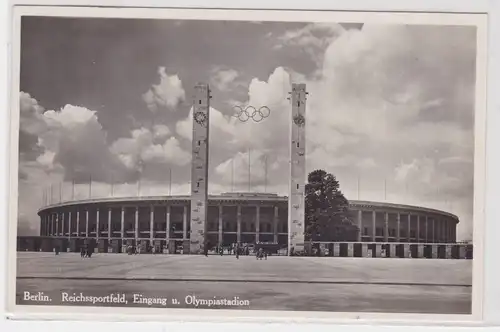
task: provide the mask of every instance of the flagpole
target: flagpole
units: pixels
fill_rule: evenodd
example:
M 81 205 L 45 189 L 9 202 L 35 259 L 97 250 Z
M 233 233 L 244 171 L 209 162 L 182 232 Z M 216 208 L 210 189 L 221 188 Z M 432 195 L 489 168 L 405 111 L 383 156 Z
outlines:
M 114 178 L 112 173 L 111 178 L 111 197 L 115 196 L 114 195 Z
M 75 198 L 75 182 L 73 178 L 72 180 L 72 198 L 73 202 Z
M 169 196 L 173 195 L 172 194 L 171 190 L 172 180 L 172 171 L 170 167 L 169 169 Z
M 92 177 L 90 174 L 89 179 L 89 198 L 93 197 L 92 196 Z
M 231 192 L 234 192 L 234 156 L 231 160 Z
M 60 203 L 62 203 L 62 198 L 63 194 L 62 196 L 63 186 L 63 182 L 61 182 L 60 185 L 60 193 L 59 191 L 60 195 L 59 194 L 60 198 Z
M 387 202 L 387 181 L 385 177 L 384 180 L 384 201 Z
M 267 155 L 265 155 L 264 158 L 265 175 L 265 189 L 264 191 L 266 194 L 267 190 L 267 175 L 268 177 L 267 171 L 268 173 L 267 164 Z
M 250 149 L 248 149 L 248 190 L 250 193 L 251 183 L 251 160 Z
M 357 180 L 357 199 L 360 200 L 360 176 L 358 173 Z
M 51 182 L 50 187 L 50 204 L 52 204 L 53 190 L 53 186 Z

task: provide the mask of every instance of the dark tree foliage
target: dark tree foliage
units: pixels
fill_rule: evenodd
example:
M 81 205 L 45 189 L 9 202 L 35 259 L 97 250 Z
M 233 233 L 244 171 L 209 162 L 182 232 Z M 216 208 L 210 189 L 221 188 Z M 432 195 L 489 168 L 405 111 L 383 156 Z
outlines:
M 323 170 L 314 170 L 308 176 L 308 182 L 305 189 L 305 232 L 306 240 L 311 241 L 323 241 L 327 242 L 336 241 L 356 241 L 359 229 L 353 224 L 348 201 L 340 190 L 339 183 L 334 175 L 330 174 Z

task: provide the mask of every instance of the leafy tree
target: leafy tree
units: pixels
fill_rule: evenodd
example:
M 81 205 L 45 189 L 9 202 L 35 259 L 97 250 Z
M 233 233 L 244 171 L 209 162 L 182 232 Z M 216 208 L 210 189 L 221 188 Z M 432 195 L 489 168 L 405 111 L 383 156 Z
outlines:
M 349 209 L 349 202 L 344 196 L 339 187 L 339 183 L 335 176 L 323 170 L 314 170 L 308 176 L 308 182 L 305 189 L 305 235 L 307 240 L 312 241 L 356 241 L 359 230 L 353 223 Z

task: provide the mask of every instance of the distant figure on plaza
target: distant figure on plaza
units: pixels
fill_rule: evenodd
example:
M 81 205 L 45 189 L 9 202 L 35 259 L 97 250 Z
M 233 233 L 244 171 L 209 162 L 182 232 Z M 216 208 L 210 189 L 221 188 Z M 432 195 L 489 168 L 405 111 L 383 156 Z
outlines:
M 208 257 L 208 252 L 210 244 L 211 243 L 207 241 L 205 244 L 204 249 L 204 253 L 205 257 Z
M 87 249 L 87 254 L 86 254 L 88 258 L 91 258 L 93 251 L 93 247 L 91 246 L 90 245 Z
M 237 259 L 239 259 L 239 252 L 240 248 L 239 247 L 239 243 L 235 243 L 235 249 L 234 247 L 235 254 Z
M 154 247 L 153 245 L 151 249 L 152 250 L 152 254 L 155 255 L 156 249 L 155 245 Z
M 85 256 L 85 250 L 84 246 L 81 246 L 80 249 L 81 258 L 84 258 Z
M 220 244 L 219 248 L 219 252 L 220 256 L 223 256 L 224 252 L 224 248 L 222 244 Z
M 261 260 L 263 256 L 263 248 L 259 248 L 256 254 L 256 258 L 257 260 Z

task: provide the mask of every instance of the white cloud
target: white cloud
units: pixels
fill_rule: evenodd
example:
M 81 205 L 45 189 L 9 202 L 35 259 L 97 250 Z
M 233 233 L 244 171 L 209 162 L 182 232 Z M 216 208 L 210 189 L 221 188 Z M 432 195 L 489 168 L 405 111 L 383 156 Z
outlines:
M 211 80 L 211 84 L 221 91 L 227 91 L 231 89 L 239 75 L 237 71 L 233 69 L 222 69 L 217 67 L 213 70 Z
M 312 60 L 319 64 L 322 62 L 325 49 L 330 45 L 332 41 L 344 32 L 344 28 L 340 25 L 335 23 L 311 23 L 302 28 L 288 31 L 277 37 L 277 42 L 274 48 L 279 49 L 293 47 L 295 52 L 304 52 L 310 56 Z M 272 37 L 272 35 L 268 35 L 268 37 Z
M 191 156 L 190 152 L 183 150 L 180 146 L 179 141 L 174 136 L 167 139 L 161 144 L 155 143 L 154 136 L 157 136 L 158 132 L 171 134 L 164 125 L 163 127 L 155 127 L 157 133 L 153 134 L 149 129 L 143 127 L 132 131 L 130 138 L 121 138 L 112 143 L 111 149 L 113 153 L 117 155 L 128 168 L 132 169 L 141 170 L 149 164 L 166 164 L 182 166 L 187 165 L 190 161 Z
M 164 125 L 155 125 L 153 129 L 154 134 L 154 138 L 160 140 L 165 140 L 172 134 L 168 126 Z
M 237 185 L 246 184 L 250 181 L 252 186 L 262 184 L 266 179 L 266 162 L 269 171 L 269 163 L 265 160 L 269 158 L 264 152 L 256 150 L 252 150 L 245 152 L 239 152 L 234 156 L 218 165 L 215 169 L 215 173 L 220 176 L 224 184 L 233 183 Z
M 157 144 L 148 146 L 142 151 L 141 156 L 142 160 L 146 162 L 151 162 L 163 164 L 171 164 L 181 166 L 188 165 L 191 159 L 191 156 L 190 152 L 184 150 L 180 147 L 179 142 L 175 137 L 171 137 L 162 145 Z
M 159 107 L 167 108 L 175 111 L 178 105 L 185 100 L 185 92 L 183 88 L 182 83 L 178 75 L 168 75 L 165 67 L 161 67 L 157 70 L 160 77 L 160 84 L 153 84 L 150 90 L 143 94 L 143 99 L 150 110 L 154 112 L 158 111 Z

